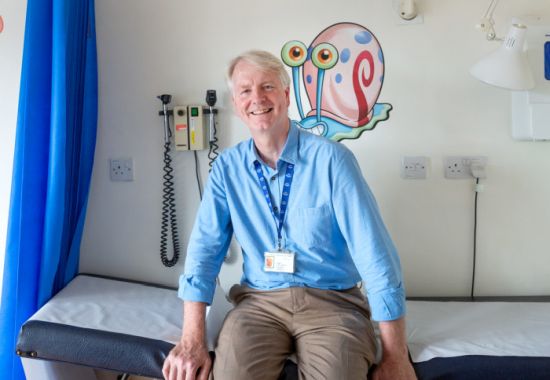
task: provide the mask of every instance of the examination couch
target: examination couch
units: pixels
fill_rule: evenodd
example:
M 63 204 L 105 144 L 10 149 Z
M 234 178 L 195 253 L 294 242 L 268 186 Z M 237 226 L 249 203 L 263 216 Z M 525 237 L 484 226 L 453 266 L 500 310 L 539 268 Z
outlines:
M 22 326 L 17 345 L 17 353 L 22 359 L 27 380 L 95 380 L 94 368 L 155 378 L 162 378 L 161 368 L 165 357 L 181 335 L 182 317 L 182 304 L 175 289 L 117 279 L 88 275 L 79 275 L 36 313 Z M 507 298 L 479 299 L 475 302 L 463 299 L 408 299 L 407 304 L 407 334 L 410 356 L 419 380 L 489 380 L 496 379 L 519 380 L 537 380 L 550 379 L 550 297 L 542 298 Z M 232 307 L 218 286 L 212 306 L 207 309 L 207 341 L 209 348 L 213 349 L 217 335 L 226 314 Z M 297 367 L 289 360 L 279 380 L 297 380 Z

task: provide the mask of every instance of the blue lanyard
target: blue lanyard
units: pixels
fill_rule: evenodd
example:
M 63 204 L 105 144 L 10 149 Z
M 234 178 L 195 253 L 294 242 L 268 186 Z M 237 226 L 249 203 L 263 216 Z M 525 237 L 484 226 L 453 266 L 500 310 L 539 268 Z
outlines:
M 271 197 L 268 188 L 268 184 L 264 176 L 261 165 L 257 159 L 254 164 L 257 175 L 267 203 L 272 215 L 276 221 L 277 227 L 278 247 L 279 251 L 281 249 L 282 231 L 285 216 L 288 204 L 289 195 L 294 172 L 294 165 L 288 163 L 285 175 L 284 184 L 281 200 L 279 216 L 278 218 L 274 212 Z M 279 223 L 277 224 L 277 218 Z

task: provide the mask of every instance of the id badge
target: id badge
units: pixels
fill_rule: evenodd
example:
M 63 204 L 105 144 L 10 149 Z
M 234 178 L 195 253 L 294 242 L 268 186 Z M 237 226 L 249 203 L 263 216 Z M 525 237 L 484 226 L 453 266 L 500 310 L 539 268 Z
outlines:
M 264 253 L 264 271 L 269 272 L 290 273 L 294 273 L 295 257 L 295 253 L 291 252 L 269 251 Z

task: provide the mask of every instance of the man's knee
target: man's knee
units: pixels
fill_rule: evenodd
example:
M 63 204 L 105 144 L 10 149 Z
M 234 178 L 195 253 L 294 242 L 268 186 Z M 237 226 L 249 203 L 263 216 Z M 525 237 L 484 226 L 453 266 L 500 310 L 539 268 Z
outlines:
M 229 313 L 222 327 L 218 340 L 213 370 L 213 376 L 215 380 L 250 379 L 256 379 L 277 380 L 282 371 L 285 360 L 292 350 L 292 340 L 288 332 L 278 323 L 265 315 L 256 315 L 238 307 Z
M 299 328 L 301 330 L 296 342 L 297 353 L 301 378 L 306 380 L 313 379 L 366 379 L 369 368 L 375 361 L 376 353 L 376 343 L 373 326 L 368 314 L 363 312 L 361 308 L 349 307 L 338 308 L 339 312 L 335 313 L 333 309 L 327 308 L 326 312 L 319 310 L 316 318 L 308 318 L 302 322 Z
M 305 380 L 340 379 L 352 380 L 357 379 L 366 379 L 369 368 L 374 362 L 375 355 L 369 343 L 361 344 L 356 341 L 351 341 L 344 336 L 332 337 L 325 339 L 321 336 L 317 336 L 316 339 L 306 339 L 297 343 L 297 353 L 301 378 Z

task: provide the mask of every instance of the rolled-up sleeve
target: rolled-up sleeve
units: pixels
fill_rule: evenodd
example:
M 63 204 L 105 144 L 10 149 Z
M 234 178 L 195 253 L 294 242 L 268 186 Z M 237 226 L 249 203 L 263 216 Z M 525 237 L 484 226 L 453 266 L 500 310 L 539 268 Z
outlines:
M 211 304 L 213 299 L 216 285 L 216 280 L 231 240 L 233 232 L 224 184 L 222 155 L 217 159 L 209 176 L 188 245 L 184 273 L 180 276 L 178 296 L 185 301 L 196 301 Z
M 382 220 L 375 200 L 362 174 L 358 164 L 352 153 L 346 149 L 341 157 L 334 163 L 332 175 L 334 179 L 334 190 L 332 198 L 335 215 L 341 232 L 345 239 L 352 258 L 365 286 L 373 320 L 380 321 L 386 321 L 398 319 L 405 314 L 405 292 L 402 279 L 401 267 L 397 251 Z

